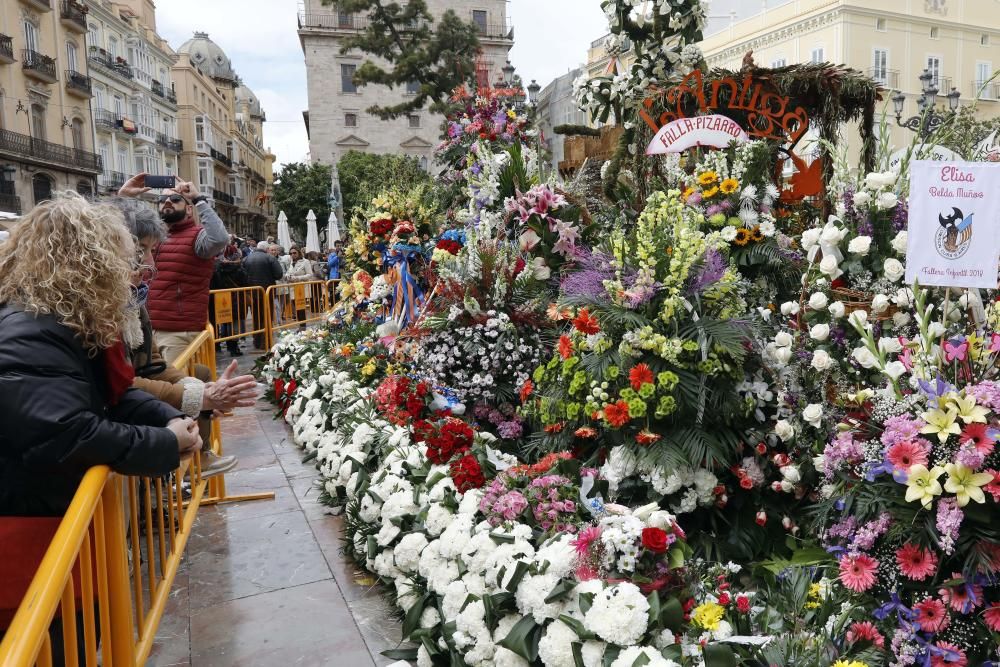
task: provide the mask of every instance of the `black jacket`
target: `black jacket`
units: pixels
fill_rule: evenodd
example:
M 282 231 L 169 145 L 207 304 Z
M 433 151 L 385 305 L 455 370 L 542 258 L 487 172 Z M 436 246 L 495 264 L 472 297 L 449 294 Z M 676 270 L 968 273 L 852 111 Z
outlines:
M 250 255 L 243 260 L 243 267 L 246 274 L 248 286 L 259 286 L 265 288 L 275 284 L 283 275 L 283 270 L 278 260 L 267 252 L 255 249 Z
M 114 407 L 106 406 L 106 383 L 101 356 L 91 360 L 73 332 L 49 315 L 35 316 L 13 306 L 0 304 L 0 425 L 0 516 L 58 516 L 65 512 L 85 472 L 94 465 L 106 464 L 122 474 L 160 475 L 169 473 L 180 464 L 175 434 L 163 427 L 172 418 L 184 416 L 181 412 L 139 390 L 129 389 Z

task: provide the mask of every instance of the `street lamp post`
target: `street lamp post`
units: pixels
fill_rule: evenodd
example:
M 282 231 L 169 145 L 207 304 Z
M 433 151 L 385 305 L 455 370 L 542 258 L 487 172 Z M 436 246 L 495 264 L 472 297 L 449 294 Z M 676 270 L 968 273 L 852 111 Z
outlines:
M 892 98 L 897 124 L 917 133 L 924 140 L 936 131 L 958 111 L 961 93 L 954 87 L 945 96 L 948 102 L 949 114 L 938 113 L 935 108 L 939 90 L 930 71 L 925 69 L 919 78 L 921 85 L 921 95 L 917 100 L 919 113 L 905 120 L 902 119 L 906 97 L 904 93 L 900 92 Z

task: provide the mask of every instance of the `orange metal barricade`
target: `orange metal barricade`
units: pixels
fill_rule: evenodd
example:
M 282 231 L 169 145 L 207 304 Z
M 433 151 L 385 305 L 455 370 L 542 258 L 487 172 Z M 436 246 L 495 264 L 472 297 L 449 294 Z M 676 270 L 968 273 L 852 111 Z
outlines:
M 250 337 L 264 349 L 267 339 L 271 321 L 270 311 L 266 306 L 264 287 L 246 287 L 210 290 L 211 307 L 211 319 L 216 343 L 232 341 Z
M 311 323 L 325 321 L 330 302 L 326 281 L 304 281 L 300 282 L 274 285 L 267 288 L 265 295 L 265 302 L 271 319 L 267 340 L 268 350 L 274 343 L 277 332 L 298 327 L 304 328 Z
M 227 496 L 222 476 L 206 480 L 201 477 L 200 454 L 196 454 L 171 475 L 159 478 L 119 476 L 103 465 L 88 470 L 53 537 L 23 599 L 0 644 L 0 665 L 6 667 L 51 666 L 57 661 L 68 666 L 139 667 L 146 664 L 199 506 L 211 503 L 274 497 L 274 493 Z M 195 363 L 207 366 L 215 379 L 214 339 L 208 327 L 173 364 L 193 375 Z M 210 442 L 217 454 L 222 452 L 219 424 L 213 420 Z M 184 489 L 186 478 L 191 490 Z

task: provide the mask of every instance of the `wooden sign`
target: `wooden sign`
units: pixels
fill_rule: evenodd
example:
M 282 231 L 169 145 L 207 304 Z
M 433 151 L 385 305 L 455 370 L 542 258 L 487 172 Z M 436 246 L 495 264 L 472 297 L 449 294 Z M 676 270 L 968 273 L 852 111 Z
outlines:
M 737 112 L 747 117 L 743 128 L 749 137 L 756 139 L 772 139 L 794 146 L 809 128 L 809 116 L 801 106 L 794 105 L 790 97 L 780 95 L 768 80 L 748 74 L 741 79 L 726 77 L 705 81 L 702 70 L 693 70 L 679 84 L 645 100 L 639 113 L 643 120 L 654 132 L 679 119 L 688 117 L 687 111 L 693 104 L 700 115 L 714 112 Z M 668 107 L 657 119 L 649 114 L 658 98 L 664 100 Z
M 733 142 L 745 142 L 748 138 L 747 132 L 735 121 L 723 115 L 714 114 L 689 118 L 680 118 L 664 125 L 656 134 L 646 149 L 646 155 L 677 153 L 695 147 L 725 148 Z

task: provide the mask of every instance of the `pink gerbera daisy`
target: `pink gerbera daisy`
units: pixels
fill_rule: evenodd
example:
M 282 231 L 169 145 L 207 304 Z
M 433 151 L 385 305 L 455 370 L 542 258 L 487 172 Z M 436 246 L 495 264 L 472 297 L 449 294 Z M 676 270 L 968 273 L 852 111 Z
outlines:
M 970 586 L 963 583 L 952 586 L 939 589 L 942 600 L 950 606 L 952 610 L 965 614 L 979 606 L 983 603 L 983 590 L 981 585 L 975 584 Z M 959 579 L 963 576 L 958 573 L 952 573 L 952 579 Z
M 985 610 L 983 617 L 986 624 L 992 631 L 996 632 L 1000 631 L 1000 603 L 993 603 L 990 607 Z
M 856 592 L 863 592 L 875 584 L 878 561 L 865 554 L 859 554 L 855 556 L 844 556 L 840 561 L 840 570 L 839 579 L 846 587 Z
M 939 632 L 947 627 L 950 621 L 944 603 L 936 599 L 927 599 L 914 605 L 913 610 L 916 614 L 915 621 L 923 631 L 931 633 Z
M 867 620 L 862 622 L 854 622 L 848 630 L 846 637 L 848 642 L 852 644 L 861 641 L 867 641 L 879 648 L 884 648 L 884 637 L 876 627 L 876 626 Z
M 908 542 L 896 551 L 896 559 L 902 573 L 911 580 L 922 581 L 936 572 L 937 564 L 937 558 L 934 553 Z
M 886 459 L 896 468 L 903 471 L 908 471 L 912 465 L 926 465 L 928 462 L 928 453 L 926 449 L 916 442 L 908 441 L 901 441 L 889 447 L 886 451 Z
M 967 657 L 963 651 L 955 645 L 947 642 L 940 641 L 935 643 L 935 647 L 940 651 L 931 655 L 931 667 L 967 667 L 968 663 Z
M 600 527 L 595 525 L 590 525 L 579 532 L 576 538 L 572 543 L 576 548 L 578 556 L 585 556 L 589 552 L 591 545 L 599 539 L 602 531 Z
M 972 442 L 978 452 L 984 455 L 989 455 L 993 451 L 995 444 L 995 431 L 986 424 L 982 423 L 973 423 L 965 426 L 963 429 L 959 439 L 961 443 Z

